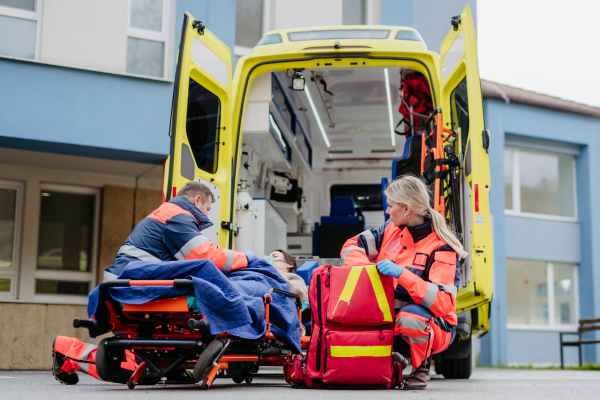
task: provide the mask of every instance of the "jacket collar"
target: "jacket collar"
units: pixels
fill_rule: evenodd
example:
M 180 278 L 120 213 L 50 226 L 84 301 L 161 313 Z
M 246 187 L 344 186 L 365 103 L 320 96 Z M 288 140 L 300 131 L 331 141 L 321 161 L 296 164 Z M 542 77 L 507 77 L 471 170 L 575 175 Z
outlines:
M 433 232 L 432 223 L 431 219 L 426 219 L 424 223 L 416 226 L 401 226 L 402 229 L 407 228 L 413 239 L 415 243 L 423 239 L 429 235 Z
M 206 229 L 212 226 L 213 224 L 204 213 L 203 213 L 193 204 L 189 200 L 182 196 L 177 196 L 173 198 L 168 202 L 178 206 L 186 211 L 190 212 L 195 219 L 198 223 L 201 231 Z

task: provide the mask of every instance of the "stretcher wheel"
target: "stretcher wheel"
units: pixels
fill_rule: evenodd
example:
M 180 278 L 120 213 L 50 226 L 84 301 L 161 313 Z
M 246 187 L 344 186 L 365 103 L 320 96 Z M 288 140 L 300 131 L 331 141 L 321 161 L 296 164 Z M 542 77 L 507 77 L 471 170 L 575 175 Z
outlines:
M 253 380 L 253 374 L 249 373 L 248 373 L 245 378 L 245 382 L 248 384 L 251 384 Z
M 233 382 L 239 384 L 240 384 L 244 381 L 245 377 L 245 373 L 243 372 L 241 372 L 241 373 L 232 378 Z
M 132 378 L 130 378 L 127 382 L 127 387 L 130 389 L 134 389 L 135 387 L 135 386 L 132 381 Z
M 117 377 L 120 369 L 122 354 L 123 350 L 106 347 L 107 340 L 102 340 L 97 348 L 95 362 L 98 375 L 101 380 L 106 381 L 114 381 Z
M 205 379 L 213 367 L 212 363 L 224 347 L 225 343 L 219 339 L 215 339 L 215 340 L 208 344 L 205 349 L 201 354 L 194 368 L 193 372 L 193 376 L 196 381 L 200 381 Z

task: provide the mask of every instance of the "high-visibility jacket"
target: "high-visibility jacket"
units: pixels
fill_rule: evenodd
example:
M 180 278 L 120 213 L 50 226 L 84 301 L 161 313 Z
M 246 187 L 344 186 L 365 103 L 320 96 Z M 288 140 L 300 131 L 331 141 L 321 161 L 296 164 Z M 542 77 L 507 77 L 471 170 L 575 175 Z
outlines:
M 405 268 L 398 279 L 394 297 L 402 302 L 418 304 L 426 308 L 436 317 L 441 318 L 451 325 L 456 325 L 455 301 L 460 279 L 460 266 L 456 252 L 440 238 L 432 228 L 432 223 L 428 219 L 424 224 L 412 227 L 395 227 L 389 219 L 382 227 L 367 230 L 349 239 L 342 248 L 341 257 L 344 265 L 363 265 L 376 263 L 382 260 L 390 260 L 400 266 Z
M 185 197 L 178 196 L 164 203 L 139 223 L 132 232 L 120 249 L 111 266 L 104 271 L 104 281 L 115 280 L 131 261 L 167 261 L 197 259 L 211 259 L 219 269 L 225 273 L 244 268 L 248 265 L 248 258 L 242 253 L 231 250 L 224 249 L 213 243 L 207 237 L 202 235 L 201 231 L 213 225 L 207 217 Z

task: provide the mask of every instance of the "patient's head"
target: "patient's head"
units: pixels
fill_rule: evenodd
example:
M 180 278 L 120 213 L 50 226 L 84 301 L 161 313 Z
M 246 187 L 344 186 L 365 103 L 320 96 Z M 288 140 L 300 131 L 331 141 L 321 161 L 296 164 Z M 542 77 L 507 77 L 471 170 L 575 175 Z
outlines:
M 269 257 L 272 257 L 274 260 L 274 267 L 278 270 L 283 272 L 287 272 L 294 273 L 297 269 L 296 258 L 289 253 L 280 249 L 278 249 L 269 254 Z

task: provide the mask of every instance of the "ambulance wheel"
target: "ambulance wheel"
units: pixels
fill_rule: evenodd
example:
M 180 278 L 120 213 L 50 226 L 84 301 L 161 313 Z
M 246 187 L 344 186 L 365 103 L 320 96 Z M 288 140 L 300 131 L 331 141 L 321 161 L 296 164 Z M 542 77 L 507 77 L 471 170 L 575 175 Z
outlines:
M 469 354 L 466 358 L 448 359 L 443 359 L 442 366 L 442 372 L 443 376 L 447 379 L 469 379 L 472 371 L 472 352 L 469 352 Z
M 104 381 L 114 381 L 118 376 L 120 369 L 122 354 L 122 350 L 107 347 L 106 344 L 107 340 L 102 340 L 98 346 L 96 352 L 96 357 L 95 362 L 96 370 L 100 379 Z
M 205 379 L 210 372 L 213 366 L 212 363 L 222 350 L 225 344 L 224 342 L 219 339 L 216 339 L 207 345 L 205 349 L 201 354 L 194 368 L 193 372 L 193 376 L 196 381 L 201 381 Z

